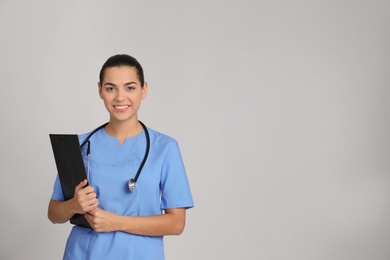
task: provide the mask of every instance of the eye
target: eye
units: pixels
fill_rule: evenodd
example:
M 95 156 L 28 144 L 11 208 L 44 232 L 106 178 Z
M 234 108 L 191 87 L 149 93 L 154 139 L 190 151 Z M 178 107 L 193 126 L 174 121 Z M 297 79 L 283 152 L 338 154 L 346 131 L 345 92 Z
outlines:
M 115 91 L 114 90 L 114 88 L 112 87 L 106 87 L 106 91 L 109 92 Z
M 126 87 L 127 92 L 128 91 L 131 91 L 135 89 L 135 87 L 133 86 L 130 86 Z

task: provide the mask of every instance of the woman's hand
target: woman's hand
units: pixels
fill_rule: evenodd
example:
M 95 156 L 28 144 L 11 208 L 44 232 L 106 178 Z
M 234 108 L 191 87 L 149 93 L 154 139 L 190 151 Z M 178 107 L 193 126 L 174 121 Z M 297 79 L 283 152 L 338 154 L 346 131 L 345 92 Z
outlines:
M 93 187 L 89 186 L 85 187 L 87 180 L 84 180 L 76 186 L 74 196 L 71 200 L 63 201 L 55 200 L 51 199 L 49 205 L 48 212 L 48 216 L 49 220 L 53 223 L 66 223 L 75 213 L 84 214 L 96 208 L 99 203 L 95 192 Z
M 84 215 L 87 220 L 93 229 L 98 232 L 109 232 L 118 230 L 117 224 L 119 219 L 119 215 L 99 208 L 95 208 Z
M 94 187 L 90 186 L 85 187 L 86 183 L 87 185 L 87 180 L 84 180 L 76 186 L 74 196 L 72 199 L 73 203 L 73 209 L 75 213 L 84 214 L 98 207 L 98 200 L 96 196 L 96 194 L 94 190 Z

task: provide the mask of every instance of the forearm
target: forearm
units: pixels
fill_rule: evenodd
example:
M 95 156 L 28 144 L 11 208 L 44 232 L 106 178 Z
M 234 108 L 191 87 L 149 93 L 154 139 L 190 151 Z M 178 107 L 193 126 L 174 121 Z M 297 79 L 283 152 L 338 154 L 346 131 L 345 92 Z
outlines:
M 162 215 L 152 216 L 136 216 L 138 217 L 130 216 L 120 216 L 120 224 L 119 229 L 122 231 L 133 234 L 148 236 L 156 236 L 175 235 L 179 235 L 183 232 L 185 223 L 185 215 L 180 216 L 176 214 L 167 213 Z
M 84 186 L 87 184 L 87 180 L 85 180 L 76 185 L 74 196 L 70 199 L 66 201 L 62 201 L 56 200 L 51 199 L 49 203 L 48 214 L 49 220 L 53 223 L 66 223 L 75 213 L 83 214 L 90 211 L 94 209 L 98 206 L 98 200 L 94 191 L 94 187 L 90 186 Z
M 71 200 L 65 201 L 59 201 L 51 199 L 49 204 L 48 211 L 48 216 L 49 220 L 53 223 L 64 223 L 68 221 L 76 212 L 73 208 Z
M 97 208 L 85 214 L 85 216 L 92 227 L 94 229 L 98 232 L 104 232 L 121 231 L 133 234 L 147 236 L 179 235 L 183 231 L 185 223 L 185 208 L 167 209 L 164 214 L 153 216 L 124 216 L 103 210 Z

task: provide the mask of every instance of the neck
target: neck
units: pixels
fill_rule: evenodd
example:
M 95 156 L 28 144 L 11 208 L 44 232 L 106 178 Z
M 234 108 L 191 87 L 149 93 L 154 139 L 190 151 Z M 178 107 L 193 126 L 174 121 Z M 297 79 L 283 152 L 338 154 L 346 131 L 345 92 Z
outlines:
M 141 125 L 138 121 L 138 119 L 127 122 L 128 121 L 115 121 L 111 120 L 105 128 L 106 133 L 119 139 L 120 143 L 123 144 L 126 138 L 128 138 L 137 135 L 142 132 L 143 129 Z

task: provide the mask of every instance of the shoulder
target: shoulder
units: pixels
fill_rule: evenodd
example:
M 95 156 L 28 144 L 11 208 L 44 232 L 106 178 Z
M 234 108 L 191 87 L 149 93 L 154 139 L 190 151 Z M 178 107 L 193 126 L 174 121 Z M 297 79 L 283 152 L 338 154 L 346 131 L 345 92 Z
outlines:
M 95 133 L 102 132 L 104 131 L 102 130 L 107 123 L 104 124 L 94 129 L 89 132 L 81 134 L 78 135 L 80 144 L 82 144 L 87 140 L 93 136 L 91 135 L 95 136 Z M 102 134 L 97 134 L 100 135 Z
M 79 141 L 81 142 L 86 140 L 88 135 L 91 133 L 89 132 L 87 133 L 83 133 L 78 135 Z
M 172 137 L 162 133 L 153 129 L 148 127 L 148 130 L 151 142 L 157 144 L 157 145 L 170 146 L 172 145 L 177 146 L 178 142 Z
M 82 134 L 79 134 L 78 137 L 80 145 L 84 145 L 82 144 L 87 140 L 87 136 L 88 137 L 90 133 L 86 133 Z
M 80 134 L 78 136 L 80 144 L 84 144 L 82 143 L 84 142 L 91 137 L 91 133 L 94 131 L 91 131 L 86 133 Z

